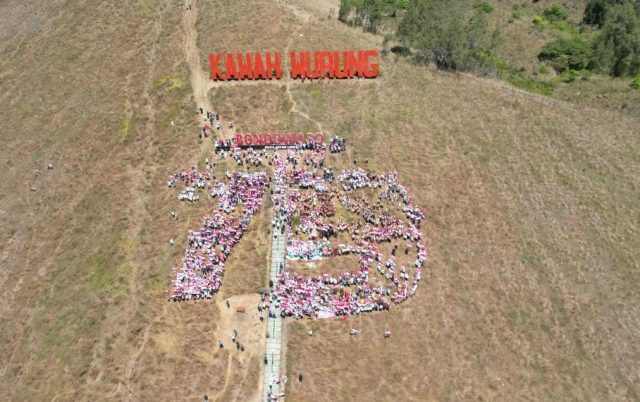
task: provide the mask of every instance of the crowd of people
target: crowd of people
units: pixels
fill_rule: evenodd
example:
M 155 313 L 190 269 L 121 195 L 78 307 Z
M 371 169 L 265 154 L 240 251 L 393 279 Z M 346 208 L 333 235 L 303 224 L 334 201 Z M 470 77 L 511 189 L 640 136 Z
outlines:
M 338 153 L 342 152 L 346 150 L 346 139 L 336 136 L 333 136 L 329 145 L 329 149 L 331 153 Z
M 194 166 L 170 176 L 167 184 L 171 189 L 182 183 L 178 200 L 195 202 L 200 199 L 198 192 L 204 189 L 216 202 L 215 209 L 204 217 L 200 228 L 187 234 L 188 243 L 180 266 L 173 267 L 172 289 L 166 290 L 168 301 L 210 299 L 221 287 L 227 258 L 246 232 L 254 215 L 261 207 L 269 186 L 274 216 L 272 231 L 286 235 L 285 261 L 314 261 L 333 257 L 339 267 L 341 256 L 358 256 L 358 266 L 344 266 L 338 274 L 321 273 L 301 274 L 293 271 L 288 264 L 279 263 L 276 281 L 269 280 L 269 291 L 261 292 L 261 300 L 257 307 L 260 321 L 264 320 L 264 311 L 272 318 L 278 313 L 284 317 L 334 317 L 386 310 L 414 295 L 421 278 L 421 271 L 427 255 L 420 225 L 425 218 L 423 210 L 416 206 L 408 192 L 398 181 L 397 173 L 376 174 L 360 168 L 343 170 L 338 174 L 330 167 L 325 167 L 327 152 L 334 154 L 345 152 L 347 140 L 334 135 L 328 145 L 310 140 L 296 145 L 278 146 L 242 147 L 232 139 L 214 139 L 214 151 L 211 161 L 207 158 L 205 171 L 201 172 Z M 200 138 L 213 136 L 214 130 L 222 130 L 220 115 L 199 109 L 195 111 L 202 116 L 203 122 Z M 228 171 L 219 179 L 212 173 L 218 162 L 229 158 L 245 171 Z M 286 376 L 274 376 L 268 380 L 268 400 L 279 400 L 284 393 L 272 394 L 272 386 L 288 382 Z M 240 352 L 246 350 L 234 328 L 230 339 Z M 356 337 L 360 331 L 351 327 L 350 335 Z M 177 212 L 171 210 L 171 219 L 178 220 Z M 383 334 L 386 340 L 392 333 L 385 328 Z M 260 172 L 249 172 L 249 167 L 265 170 Z M 218 339 L 218 348 L 225 349 L 223 341 Z M 303 374 L 298 372 L 298 381 L 302 382 Z M 233 122 L 228 122 L 228 128 L 233 129 Z M 270 362 L 265 354 L 264 365 Z
M 199 139 L 208 138 L 211 134 L 213 137 L 213 128 L 217 131 L 221 130 L 222 124 L 220 119 L 220 115 L 216 113 L 207 111 L 205 112 L 202 108 L 198 108 L 195 113 L 202 115 L 204 123 L 199 134 Z M 228 121 L 226 126 L 230 129 L 234 128 L 233 122 Z
M 215 153 L 219 153 L 224 151 L 229 152 L 233 147 L 234 149 L 234 144 L 232 139 L 216 139 L 214 142 L 214 149 Z
M 210 298 L 218 291 L 221 285 L 226 260 L 234 246 L 240 241 L 248 226 L 253 216 L 260 207 L 263 201 L 265 191 L 268 186 L 268 176 L 264 173 L 227 172 L 228 183 L 215 182 L 212 187 L 216 191 L 212 195 L 218 199 L 217 208 L 209 215 L 204 218 L 202 227 L 197 231 L 191 231 L 188 236 L 188 246 L 183 257 L 182 266 L 172 268 L 175 275 L 173 287 L 168 296 L 169 300 L 177 301 Z
M 362 169 L 344 170 L 338 175 L 338 186 L 331 186 L 331 180 L 324 175 L 316 175 L 316 169 L 308 170 L 304 167 L 298 170 L 296 160 L 309 158 L 302 156 L 297 158 L 289 155 L 285 160 L 291 169 L 281 167 L 276 173 L 275 180 L 284 183 L 282 187 L 288 190 L 289 195 L 278 194 L 277 202 L 288 223 L 287 232 L 287 260 L 314 260 L 352 254 L 359 256 L 359 267 L 347 267 L 338 275 L 323 273 L 312 275 L 303 275 L 285 268 L 280 274 L 272 290 L 272 298 L 279 307 L 282 315 L 292 317 L 349 315 L 388 309 L 391 304 L 401 303 L 414 294 L 421 278 L 421 270 L 426 257 L 426 249 L 419 227 L 420 221 L 425 218 L 422 210 L 414 205 L 405 188 L 398 183 L 397 173 L 373 174 Z M 416 256 L 412 266 L 405 266 L 397 263 L 396 253 L 400 242 L 405 242 L 405 255 L 414 249 Z M 330 221 L 335 214 L 334 199 L 359 219 L 348 224 L 342 216 Z M 395 243 L 390 256 L 386 257 L 378 246 L 383 243 Z M 341 232 L 347 233 L 348 243 L 338 241 Z M 374 279 L 369 275 L 374 265 L 378 276 Z M 371 197 L 371 192 L 378 193 L 378 197 Z M 396 216 L 403 213 L 407 220 Z M 301 235 L 310 240 L 302 240 Z
M 327 150 L 332 153 L 345 151 L 346 140 L 334 136 L 328 146 L 311 142 L 280 150 L 238 148 L 232 140 L 216 140 L 212 164 L 221 159 L 230 158 L 239 166 L 252 166 L 271 171 L 271 177 L 267 173 L 227 172 L 219 181 L 214 177 L 208 159 L 206 172 L 200 172 L 194 167 L 171 176 L 168 182 L 170 188 L 181 182 L 185 187 L 179 198 L 191 201 L 197 200 L 196 189 L 205 189 L 217 202 L 216 209 L 205 218 L 201 229 L 189 234 L 182 266 L 174 268 L 175 278 L 169 300 L 188 300 L 211 297 L 220 287 L 224 271 L 224 264 L 232 249 L 243 236 L 252 217 L 261 206 L 266 189 L 271 185 L 271 198 L 276 222 L 285 222 L 282 227 L 272 228 L 286 233 L 286 261 L 309 261 L 334 257 L 339 265 L 339 256 L 356 255 L 360 259 L 357 267 L 346 267 L 338 274 L 319 273 L 311 275 L 303 275 L 292 271 L 288 266 L 280 267 L 277 279 L 272 285 L 269 297 L 283 315 L 292 317 L 349 315 L 388 309 L 392 304 L 401 303 L 414 294 L 421 278 L 421 269 L 427 255 L 420 227 L 425 213 L 414 204 L 406 188 L 400 184 L 396 173 L 375 174 L 362 168 L 342 170 L 339 174 L 324 166 Z M 217 116 L 207 115 L 208 121 L 218 121 Z M 346 211 L 337 215 L 336 206 Z M 390 255 L 382 251 L 392 247 Z M 398 249 L 404 249 L 404 255 L 398 253 Z
M 298 239 L 293 239 L 287 242 L 286 253 L 286 260 L 303 260 L 307 261 L 318 260 L 332 255 L 333 251 L 330 241 L 302 241 Z
M 168 187 L 176 187 L 177 183 L 180 182 L 186 187 L 190 187 L 205 188 L 207 184 L 207 181 L 211 179 L 211 175 L 208 171 L 204 172 L 199 172 L 195 166 L 194 166 L 189 170 L 184 169 L 170 176 L 169 180 L 167 182 Z

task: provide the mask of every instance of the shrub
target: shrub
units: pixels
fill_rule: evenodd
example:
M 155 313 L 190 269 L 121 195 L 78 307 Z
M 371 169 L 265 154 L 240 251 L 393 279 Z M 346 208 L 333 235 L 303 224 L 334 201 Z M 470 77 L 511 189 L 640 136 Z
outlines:
M 568 16 L 567 10 L 563 6 L 553 3 L 544 8 L 543 15 L 548 21 L 555 21 L 566 20 Z
M 575 81 L 580 75 L 577 71 L 570 69 L 565 71 L 560 75 L 560 79 L 562 82 L 569 83 Z
M 479 2 L 477 6 L 480 10 L 488 14 L 494 11 L 494 8 L 491 3 L 485 0 L 483 0 Z
M 639 74 L 631 83 L 631 87 L 635 89 L 640 89 L 640 76 Z
M 549 71 L 547 67 L 543 64 L 544 65 L 540 65 L 539 69 L 539 73 L 541 74 L 545 74 L 545 75 L 549 73 Z
M 538 15 L 534 15 L 534 16 L 532 20 L 533 24 L 541 28 L 547 25 L 547 22 L 543 16 Z
M 401 56 L 409 56 L 411 53 L 410 49 L 404 46 L 397 45 L 392 47 L 391 47 L 390 51 L 395 54 Z
M 522 7 L 516 4 L 512 6 L 512 10 L 511 17 L 512 19 L 516 20 L 522 17 L 524 13 L 524 11 Z
M 587 68 L 592 58 L 592 50 L 588 43 L 587 43 L 579 37 L 575 37 L 570 39 L 558 39 L 545 44 L 541 52 L 537 57 L 541 60 L 548 60 L 556 71 L 561 72 L 568 69 L 577 70 L 582 70 Z
M 341 0 L 338 15 L 339 22 L 340 21 L 344 23 L 347 23 L 349 18 L 348 18 L 353 8 L 349 2 L 348 0 Z
M 520 73 L 515 73 L 510 75 L 507 79 L 509 82 L 516 86 L 527 90 L 533 92 L 539 93 L 545 95 L 552 95 L 554 88 L 554 83 L 550 82 L 546 82 Z
M 497 71 L 504 71 L 508 70 L 508 64 L 503 59 L 499 58 L 495 58 L 494 61 L 494 65 Z

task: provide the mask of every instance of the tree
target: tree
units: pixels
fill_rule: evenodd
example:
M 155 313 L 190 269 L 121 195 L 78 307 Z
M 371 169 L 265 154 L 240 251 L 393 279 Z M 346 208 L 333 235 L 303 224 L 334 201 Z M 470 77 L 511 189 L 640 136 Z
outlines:
M 583 20 L 584 24 L 595 25 L 602 29 L 605 22 L 606 16 L 609 10 L 617 6 L 629 3 L 634 6 L 637 14 L 640 15 L 640 1 L 638 0 L 616 0 L 589 0 L 584 15 Z
M 594 64 L 598 69 L 614 76 L 631 76 L 640 72 L 640 10 L 640 0 L 613 7 L 606 12 L 602 31 L 595 41 Z
M 385 8 L 384 0 L 364 0 L 362 7 L 358 13 L 361 19 L 364 31 L 373 33 L 377 33 L 379 27 L 382 20 L 383 12 Z
M 491 50 L 486 32 L 487 23 L 485 13 L 480 9 L 473 9 L 470 2 L 462 0 L 453 0 L 446 2 L 434 0 L 417 0 L 411 2 L 397 30 L 397 36 L 400 43 L 407 47 L 415 50 L 414 55 L 415 61 L 434 63 L 439 69 L 460 70 L 480 70 L 486 68 L 490 63 Z
M 352 6 L 350 4 L 349 0 L 341 0 L 338 15 L 339 22 L 340 21 L 344 23 L 348 23 L 348 17 L 352 10 Z
M 590 25 L 595 25 L 601 28 L 604 23 L 605 15 L 607 10 L 611 5 L 615 3 L 615 0 L 590 0 L 587 5 L 583 19 L 583 22 Z

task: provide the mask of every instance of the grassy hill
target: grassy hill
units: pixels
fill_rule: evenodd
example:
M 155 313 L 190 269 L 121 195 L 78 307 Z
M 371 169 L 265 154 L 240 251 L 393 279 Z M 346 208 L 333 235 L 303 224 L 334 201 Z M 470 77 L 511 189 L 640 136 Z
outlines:
M 563 399 L 637 400 L 640 396 L 639 302 L 640 192 L 640 117 L 593 101 L 568 101 L 525 92 L 499 80 L 437 71 L 390 54 L 381 59 L 381 78 L 367 81 L 216 85 L 207 96 L 220 116 L 230 116 L 241 131 L 321 128 L 347 138 L 351 146 L 347 161 L 368 159 L 370 168 L 396 171 L 428 215 L 424 229 L 430 254 L 417 296 L 388 313 L 351 317 L 346 321 L 289 321 L 286 326 L 288 373 L 304 372 L 305 381 L 288 383 L 288 400 Z M 230 323 L 221 300 L 252 306 L 266 270 L 268 210 L 252 224 L 239 253 L 232 257 L 222 290 L 214 302 L 168 303 L 163 294 L 173 266 L 179 262 L 187 231 L 194 228 L 207 208 L 180 205 L 165 183 L 170 172 L 202 162 L 211 146 L 199 144 L 189 66 L 185 60 L 184 8 L 181 1 L 143 0 L 111 5 L 96 1 L 10 1 L 0 4 L 0 88 L 3 179 L 0 188 L 0 400 L 199 400 L 205 392 L 219 400 L 252 400 L 259 386 L 261 331 L 250 322 L 234 322 L 249 339 L 246 355 L 216 352 L 219 330 Z M 208 51 L 251 50 L 381 48 L 383 38 L 337 22 L 338 2 L 198 0 L 197 33 L 203 67 Z M 348 334 L 350 326 L 362 329 L 355 342 Z M 380 333 L 386 326 L 394 334 L 385 342 Z M 176 223 L 168 214 L 174 208 L 182 218 Z M 312 339 L 305 334 L 310 325 L 316 329 Z

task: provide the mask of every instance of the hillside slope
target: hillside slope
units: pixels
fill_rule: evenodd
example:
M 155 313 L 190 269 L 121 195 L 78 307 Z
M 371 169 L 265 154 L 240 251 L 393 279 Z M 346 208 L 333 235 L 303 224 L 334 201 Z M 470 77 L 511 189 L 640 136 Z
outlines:
M 304 382 L 289 381 L 288 400 L 636 399 L 640 397 L 639 301 L 640 118 L 529 94 L 499 81 L 417 67 L 391 55 L 380 60 L 382 75 L 378 80 L 360 81 L 214 85 L 208 99 L 221 116 L 230 116 L 239 128 L 253 131 L 318 128 L 348 138 L 350 157 L 379 170 L 396 170 L 427 213 L 426 235 L 430 254 L 417 296 L 390 312 L 333 321 L 290 321 L 287 325 L 287 368 L 290 378 L 303 371 Z M 183 166 L 202 163 L 211 144 L 199 144 L 189 66 L 186 58 L 183 2 L 139 0 L 116 6 L 95 1 L 19 2 L 11 0 L 0 6 L 0 98 L 3 105 L 0 132 L 5 151 L 0 154 L 5 179 L 0 182 L 0 292 L 0 400 L 199 400 L 205 392 L 219 400 L 252 400 L 261 381 L 259 340 L 242 356 L 217 352 L 218 331 L 231 321 L 221 300 L 253 306 L 265 277 L 249 265 L 264 263 L 268 210 L 250 229 L 215 302 L 167 303 L 163 293 L 186 238 L 207 208 L 181 206 L 165 184 L 168 175 Z M 196 28 L 203 67 L 208 51 L 365 48 L 381 46 L 382 39 L 336 21 L 337 2 L 198 0 Z M 350 326 L 362 329 L 357 341 L 347 336 Z M 182 216 L 177 223 L 168 216 L 173 208 Z M 385 342 L 381 335 L 385 326 L 394 334 Z M 316 329 L 313 338 L 305 334 L 309 325 Z M 245 321 L 246 332 L 260 332 Z

